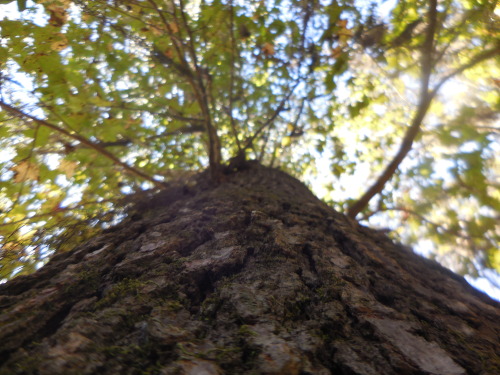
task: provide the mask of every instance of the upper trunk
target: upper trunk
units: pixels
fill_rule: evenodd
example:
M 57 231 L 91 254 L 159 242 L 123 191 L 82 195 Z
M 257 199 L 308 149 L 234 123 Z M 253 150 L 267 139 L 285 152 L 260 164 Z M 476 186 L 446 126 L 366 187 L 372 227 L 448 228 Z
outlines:
M 203 174 L 184 186 L 176 186 L 147 202 L 140 203 L 131 219 L 67 253 L 59 254 L 35 274 L 17 278 L 0 287 L 0 374 L 312 374 L 500 374 L 500 305 L 469 286 L 463 279 L 433 262 L 422 258 L 377 232 L 363 227 L 331 209 L 312 195 L 303 184 L 281 172 L 251 164 L 248 169 L 229 175 L 220 186 L 210 186 Z

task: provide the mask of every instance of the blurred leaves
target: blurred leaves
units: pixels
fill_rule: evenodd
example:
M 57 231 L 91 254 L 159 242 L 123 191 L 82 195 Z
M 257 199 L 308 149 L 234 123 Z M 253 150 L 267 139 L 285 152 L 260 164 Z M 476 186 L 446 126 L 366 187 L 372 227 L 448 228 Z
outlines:
M 428 2 L 398 1 L 392 10 L 383 2 L 368 4 L 337 1 L 281 1 L 239 2 L 231 0 L 205 2 L 185 0 L 93 1 L 48 0 L 33 3 L 0 1 L 12 10 L 0 25 L 0 101 L 18 111 L 0 111 L 0 236 L 1 240 L 0 279 L 31 272 L 56 252 L 66 250 L 122 218 L 133 195 L 162 186 L 183 173 L 206 167 L 216 144 L 209 126 L 216 130 L 224 163 L 244 148 L 248 156 L 315 183 L 316 191 L 341 211 L 362 194 L 395 155 L 417 109 L 421 75 L 422 48 L 429 25 Z M 440 85 L 409 154 L 380 194 L 361 213 L 368 224 L 391 226 L 400 239 L 412 245 L 432 241 L 434 254 L 454 269 L 473 274 L 481 266 L 499 269 L 500 203 L 498 56 L 499 17 L 493 1 L 439 1 L 430 79 L 431 87 Z M 471 63 L 471 59 L 485 51 L 492 51 L 490 58 Z

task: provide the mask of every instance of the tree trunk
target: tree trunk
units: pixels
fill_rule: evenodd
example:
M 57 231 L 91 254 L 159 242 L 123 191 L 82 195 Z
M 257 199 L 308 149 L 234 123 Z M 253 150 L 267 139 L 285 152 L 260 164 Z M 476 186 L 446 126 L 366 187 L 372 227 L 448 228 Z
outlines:
M 312 195 L 305 185 L 279 171 L 251 164 L 246 169 L 227 176 L 222 184 L 211 187 L 205 172 L 182 186 L 175 186 L 146 202 L 139 203 L 135 214 L 125 222 L 67 253 L 59 254 L 35 274 L 19 277 L 0 287 L 0 374 L 188 374 L 199 375 L 232 374 L 385 374 L 500 374 L 500 305 L 467 284 L 463 278 L 391 241 L 381 233 L 363 227 L 333 210 Z

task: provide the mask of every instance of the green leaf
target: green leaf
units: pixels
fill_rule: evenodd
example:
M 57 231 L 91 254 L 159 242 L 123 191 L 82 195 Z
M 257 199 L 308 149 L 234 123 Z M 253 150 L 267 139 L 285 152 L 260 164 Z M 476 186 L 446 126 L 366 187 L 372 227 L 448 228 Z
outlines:
M 51 129 L 48 128 L 44 126 L 39 126 L 36 132 L 36 144 L 39 145 L 46 145 L 49 139 L 49 137 L 51 133 Z

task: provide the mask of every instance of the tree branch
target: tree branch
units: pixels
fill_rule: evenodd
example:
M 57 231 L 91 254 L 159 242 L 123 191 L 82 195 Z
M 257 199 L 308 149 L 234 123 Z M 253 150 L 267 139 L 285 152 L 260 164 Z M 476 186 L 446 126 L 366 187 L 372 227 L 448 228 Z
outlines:
M 422 47 L 421 64 L 422 65 L 420 98 L 418 107 L 411 124 L 404 137 L 398 152 L 377 180 L 348 210 L 347 215 L 353 219 L 367 206 L 371 199 L 382 191 L 386 184 L 392 177 L 401 163 L 408 154 L 412 147 L 414 141 L 420 130 L 421 125 L 433 99 L 437 94 L 440 88 L 451 78 L 474 66 L 479 63 L 500 53 L 500 43 L 497 42 L 495 48 L 481 53 L 472 58 L 469 62 L 461 66 L 441 79 L 432 90 L 429 90 L 431 76 L 435 61 L 435 57 L 434 36 L 436 28 L 437 16 L 437 0 L 431 0 L 428 14 L 429 24 L 426 34 L 426 38 Z
M 0 101 L 0 107 L 17 117 L 24 119 L 29 119 L 37 124 L 51 129 L 83 144 L 95 150 L 96 152 L 110 160 L 115 164 L 123 167 L 125 171 L 133 175 L 135 175 L 153 183 L 157 188 L 164 188 L 165 186 L 161 181 L 157 181 L 151 176 L 142 171 L 123 162 L 121 160 L 98 144 L 74 132 L 71 132 L 54 124 L 48 122 L 25 113 L 20 110 Z
M 421 60 L 421 80 L 420 98 L 418 108 L 413 120 L 404 137 L 399 150 L 396 155 L 376 181 L 365 193 L 362 197 L 353 204 L 348 210 L 347 215 L 352 218 L 356 217 L 358 213 L 362 211 L 373 197 L 382 191 L 386 184 L 392 177 L 401 163 L 409 152 L 416 137 L 419 132 L 421 124 L 430 105 L 433 95 L 429 94 L 430 77 L 433 69 L 434 51 L 434 37 L 437 21 L 437 0 L 431 0 L 429 5 L 428 18 L 429 25 L 426 31 L 426 36 L 422 47 Z
M 189 72 L 189 74 L 184 74 L 187 78 L 202 112 L 208 138 L 208 146 L 209 166 L 211 171 L 211 175 L 214 180 L 219 180 L 221 160 L 222 159 L 220 141 L 218 137 L 217 132 L 211 121 L 211 117 L 205 85 L 203 83 L 203 73 L 197 62 L 196 51 L 194 45 L 194 38 L 186 18 L 184 7 L 184 2 L 180 0 L 180 8 L 182 23 L 188 35 L 188 39 L 187 52 L 190 56 L 194 67 L 194 73 L 184 55 L 184 44 L 176 42 L 176 38 L 171 26 L 161 11 L 153 0 L 149 0 L 163 22 L 172 41 L 177 55 L 181 63 L 180 65 L 185 67 Z M 174 11 L 174 18 L 178 28 L 179 23 Z
M 193 125 L 189 126 L 185 126 L 174 131 L 168 132 L 164 132 L 160 134 L 150 136 L 145 138 L 141 143 L 143 144 L 153 140 L 175 135 L 180 134 L 190 134 L 198 132 L 202 132 L 206 129 L 202 126 Z M 96 145 L 103 148 L 109 147 L 124 146 L 128 146 L 134 144 L 134 140 L 128 138 L 124 138 L 114 141 L 110 141 L 106 142 L 100 141 L 93 143 Z M 88 148 L 89 146 L 85 145 L 81 145 L 80 148 Z M 68 145 L 72 148 L 77 148 L 77 145 Z
M 198 63 L 197 60 L 196 50 L 194 44 L 194 37 L 186 17 L 183 0 L 179 0 L 182 21 L 189 38 L 188 51 L 195 69 L 196 74 L 197 86 L 201 94 L 197 93 L 199 96 L 198 101 L 201 107 L 204 116 L 207 133 L 209 140 L 209 161 L 212 179 L 216 181 L 220 180 L 221 170 L 220 170 L 222 159 L 220 141 L 217 132 L 217 130 L 212 123 L 210 109 L 208 103 L 208 97 L 205 86 L 203 82 L 203 77 L 204 73 Z
M 467 63 L 459 67 L 442 78 L 436 85 L 432 91 L 431 95 L 435 96 L 440 88 L 450 79 L 457 75 L 474 66 L 481 62 L 493 57 L 500 55 L 500 42 L 497 42 L 494 48 L 482 52 L 476 55 Z

